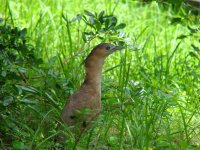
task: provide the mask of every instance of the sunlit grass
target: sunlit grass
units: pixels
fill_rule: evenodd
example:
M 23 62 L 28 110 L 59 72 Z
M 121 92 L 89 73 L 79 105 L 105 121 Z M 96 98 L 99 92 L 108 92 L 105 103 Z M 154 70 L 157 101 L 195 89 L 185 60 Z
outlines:
M 102 99 L 103 109 L 99 118 L 91 131 L 81 138 L 77 148 L 94 149 L 199 149 L 200 137 L 199 123 L 200 116 L 199 101 L 200 79 L 199 61 L 189 55 L 192 43 L 196 42 L 196 37 L 191 37 L 184 39 L 178 39 L 179 36 L 189 34 L 186 24 L 196 25 L 192 22 L 186 20 L 181 23 L 171 24 L 171 20 L 176 14 L 172 11 L 170 7 L 166 9 L 154 2 L 146 5 L 142 5 L 138 2 L 124 1 L 112 1 L 108 0 L 94 1 L 89 0 L 83 1 L 79 0 L 71 1 L 66 0 L 58 1 L 33 1 L 23 0 L 7 1 L 10 7 L 11 14 L 5 9 L 7 4 L 0 1 L 0 16 L 9 20 L 11 15 L 15 26 L 24 27 L 28 28 L 28 35 L 31 41 L 36 47 L 37 55 L 43 58 L 45 62 L 41 67 L 49 66 L 50 70 L 43 70 L 43 75 L 39 81 L 30 80 L 30 84 L 39 88 L 47 86 L 40 94 L 44 99 L 37 106 L 31 107 L 34 121 L 32 122 L 38 127 L 26 127 L 26 116 L 27 110 L 23 112 L 24 120 L 19 126 L 23 129 L 27 129 L 24 133 L 22 142 L 30 148 L 44 148 L 54 144 L 53 139 L 57 132 L 56 125 L 58 122 L 59 110 L 66 100 L 69 95 L 78 89 L 83 80 L 84 72 L 83 67 L 81 63 L 92 47 L 100 41 L 95 40 L 88 44 L 84 44 L 81 36 L 81 32 L 85 31 L 87 26 L 82 22 L 67 22 L 63 20 L 62 13 L 66 16 L 69 21 L 78 14 L 82 14 L 84 10 L 99 12 L 104 9 L 107 14 L 113 13 L 117 17 L 119 22 L 123 22 L 127 25 L 125 29 L 132 43 L 138 50 L 128 48 L 109 57 L 106 61 L 104 65 L 102 87 Z M 68 140 L 68 146 L 73 147 L 74 139 Z M 36 69 L 31 72 L 40 72 Z M 58 84 L 58 89 L 53 88 Z M 32 136 L 25 135 L 26 132 Z M 20 137 L 19 133 L 14 135 Z

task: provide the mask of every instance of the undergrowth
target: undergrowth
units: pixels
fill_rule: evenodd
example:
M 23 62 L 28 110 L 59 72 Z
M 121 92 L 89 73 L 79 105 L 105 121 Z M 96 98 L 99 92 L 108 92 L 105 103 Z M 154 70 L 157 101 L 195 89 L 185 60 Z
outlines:
M 102 87 L 102 112 L 95 124 L 80 140 L 75 149 L 199 149 L 200 139 L 200 110 L 199 106 L 200 98 L 200 30 L 198 9 L 196 14 L 192 14 L 191 7 L 183 4 L 174 10 L 174 4 L 152 2 L 148 3 L 125 1 L 82 1 L 78 0 L 74 1 L 65 0 L 61 1 L 4 1 L 0 0 L 0 13 L 0 62 L 1 66 L 0 77 L 0 149 L 40 149 L 59 148 L 54 140 L 59 131 L 57 126 L 64 123 L 59 119 L 60 112 L 67 98 L 78 89 L 83 81 L 84 69 L 81 63 L 93 47 L 100 42 L 111 42 L 115 44 L 125 45 L 126 49 L 109 57 L 104 65 Z M 67 142 L 68 149 L 73 148 L 75 143 L 74 135 L 67 129 L 71 138 Z

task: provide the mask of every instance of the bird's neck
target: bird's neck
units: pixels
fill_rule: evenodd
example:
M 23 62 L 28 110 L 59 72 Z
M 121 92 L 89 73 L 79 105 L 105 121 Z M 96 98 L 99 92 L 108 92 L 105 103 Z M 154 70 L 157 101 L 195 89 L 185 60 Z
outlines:
M 91 87 L 98 92 L 102 91 L 101 90 L 101 85 L 102 69 L 104 59 L 98 59 L 100 60 L 94 59 L 90 59 L 92 60 L 88 60 L 89 62 L 88 61 L 86 66 L 85 64 L 86 75 L 85 77 L 84 84 L 85 84 Z
M 92 85 L 97 86 L 101 85 L 101 81 L 102 71 L 102 67 L 98 67 L 96 68 L 86 68 L 86 70 L 85 83 L 88 84 Z

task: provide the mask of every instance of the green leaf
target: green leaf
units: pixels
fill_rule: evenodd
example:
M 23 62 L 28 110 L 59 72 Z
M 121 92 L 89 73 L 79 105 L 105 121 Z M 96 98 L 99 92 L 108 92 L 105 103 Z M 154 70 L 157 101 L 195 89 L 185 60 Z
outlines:
M 6 71 L 2 71 L 1 74 L 3 77 L 6 77 L 7 74 Z
M 30 99 L 26 99 L 26 98 L 20 101 L 21 102 L 25 104 L 37 104 L 37 101 L 32 100 Z
M 114 16 L 113 15 L 110 19 L 112 22 L 112 24 L 116 25 L 117 21 L 117 18 Z
M 199 59 L 198 55 L 194 52 L 189 52 L 189 54 L 190 56 L 198 59 L 199 61 Z
M 84 10 L 84 13 L 88 16 L 96 17 L 92 14 L 92 13 L 86 10 Z
M 17 69 L 19 70 L 18 71 L 21 73 L 25 73 L 29 70 L 28 69 L 21 67 Z
M 23 143 L 20 141 L 14 141 L 13 144 L 13 149 L 19 150 L 26 149 L 27 149 L 27 148 L 24 143 Z
M 105 12 L 106 11 L 101 11 L 99 14 L 99 18 L 103 17 L 103 16 Z
M 38 93 L 40 92 L 36 89 L 32 87 L 27 87 L 19 85 L 15 85 L 19 90 L 20 91 L 21 90 L 32 93 Z
M 82 33 L 82 38 L 85 43 L 87 42 L 87 40 L 85 32 Z
M 85 17 L 83 14 L 82 19 L 86 24 L 87 20 L 86 15 Z
M 103 37 L 99 36 L 96 36 L 101 40 L 105 40 Z
M 91 109 L 85 107 L 80 110 L 75 111 L 77 112 L 77 115 L 82 116 L 83 115 L 87 115 L 91 114 L 92 110 L 91 112 Z
M 7 106 L 11 104 L 14 100 L 12 96 L 6 96 L 3 100 L 3 106 Z
M 20 38 L 24 37 L 26 35 L 27 31 L 27 29 L 25 28 L 21 30 L 20 34 Z
M 77 14 L 77 16 L 73 18 L 70 22 L 80 21 L 82 18 L 83 17 L 79 14 Z
M 56 101 L 51 95 L 46 92 L 45 93 L 45 94 L 47 98 L 47 100 L 49 100 L 52 104 L 54 107 L 59 109 L 58 103 Z
M 76 17 L 79 22 L 82 18 L 82 15 L 78 14 L 77 13 L 77 17 Z
M 181 17 L 174 17 L 173 19 L 172 17 L 171 24 L 179 23 L 183 20 L 182 19 Z
M 94 17 L 92 16 L 91 15 L 89 19 L 91 24 L 93 25 L 94 23 Z
M 124 23 L 122 23 L 118 25 L 115 27 L 116 30 L 125 28 L 126 26 L 126 24 Z
M 113 146 L 117 144 L 119 141 L 117 136 L 110 136 L 108 139 L 108 141 L 109 145 Z
M 54 56 L 50 58 L 49 61 L 49 66 L 51 66 L 55 65 L 57 58 L 58 57 Z
M 94 36 L 95 35 L 94 32 L 90 31 L 89 34 L 89 35 Z
M 67 15 L 65 18 L 65 16 L 62 12 L 62 18 L 67 22 L 68 22 Z
M 118 36 L 121 38 L 125 37 L 126 33 L 123 29 L 122 31 L 120 31 Z
M 101 23 L 98 21 L 96 21 L 95 24 L 95 26 L 98 32 L 101 28 Z
M 105 22 L 105 29 L 107 30 L 110 22 L 109 19 L 106 19 Z
M 200 52 L 200 49 L 196 46 L 192 44 L 191 45 L 195 51 Z
M 105 12 L 106 11 L 101 11 L 99 14 L 98 21 L 99 19 L 100 23 L 103 23 L 104 22 L 103 17 L 103 16 Z
M 195 33 L 199 31 L 198 29 L 193 28 L 189 26 L 188 25 L 188 29 L 189 29 L 191 33 Z
M 178 39 L 183 39 L 187 38 L 187 35 L 181 35 L 176 38 Z

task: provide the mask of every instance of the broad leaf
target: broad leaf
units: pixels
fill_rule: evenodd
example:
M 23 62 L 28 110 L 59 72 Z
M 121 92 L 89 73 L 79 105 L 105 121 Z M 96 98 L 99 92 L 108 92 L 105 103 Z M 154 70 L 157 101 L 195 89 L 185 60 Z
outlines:
M 86 10 L 84 10 L 84 13 L 88 16 L 96 17 L 92 14 L 92 13 Z

